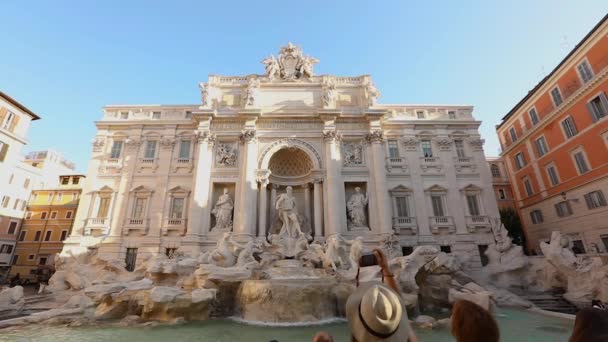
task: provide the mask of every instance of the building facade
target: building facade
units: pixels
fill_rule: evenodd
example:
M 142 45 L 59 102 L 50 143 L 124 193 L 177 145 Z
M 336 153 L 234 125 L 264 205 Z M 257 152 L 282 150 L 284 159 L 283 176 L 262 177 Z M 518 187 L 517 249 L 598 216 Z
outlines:
M 0 225 L 0 281 L 5 277 L 10 267 L 10 261 L 14 250 L 17 234 L 20 227 L 34 179 L 37 175 L 36 170 L 31 169 L 21 163 L 22 158 L 21 153 L 22 149 L 27 143 L 27 133 L 29 129 L 30 122 L 39 118 L 36 114 L 3 92 L 0 92 Z
M 504 117 L 497 130 L 503 151 L 502 155 L 509 174 L 530 249 L 539 252 L 539 241 L 549 241 L 552 230 L 557 230 L 571 238 L 573 251 L 580 252 L 608 252 L 608 207 L 606 201 L 608 194 L 608 86 L 608 15 L 563 59 L 563 61 L 533 89 Z
M 504 164 L 504 160 L 500 157 L 487 157 L 486 161 L 492 177 L 492 183 L 499 210 L 512 208 L 511 209 L 517 210 L 514 194 L 511 185 L 508 170 Z
M 232 232 L 235 239 L 265 239 L 282 226 L 276 211 L 283 193 L 292 191 L 300 229 L 318 240 L 338 234 L 346 238 L 363 237 L 368 247 L 389 243 L 400 245 L 405 254 L 418 245 L 437 245 L 444 251 L 470 255 L 473 268 L 480 265 L 479 251 L 494 241 L 491 229 L 499 216 L 479 129 L 480 122 L 474 119 L 471 106 L 418 105 L 387 105 L 376 102 L 380 94 L 370 76 L 344 77 L 313 74 L 313 67 L 318 61 L 291 44 L 282 47 L 278 56 L 265 59 L 265 75 L 210 76 L 207 83 L 201 84 L 201 103 L 196 105 L 150 106 L 107 106 L 97 128 L 86 184 L 72 235 L 66 242 L 66 249 L 98 248 L 99 255 L 125 260 L 129 268 L 143 256 L 177 250 L 193 254 L 212 247 L 225 232 Z
M 71 232 L 81 194 L 84 175 L 66 175 L 59 177 L 58 187 L 42 190 L 33 190 L 29 199 L 25 216 L 20 230 L 11 264 L 10 277 L 19 274 L 21 279 L 26 279 L 36 283 L 39 279 L 46 280 L 54 273 L 54 256 L 62 251 L 63 243 Z

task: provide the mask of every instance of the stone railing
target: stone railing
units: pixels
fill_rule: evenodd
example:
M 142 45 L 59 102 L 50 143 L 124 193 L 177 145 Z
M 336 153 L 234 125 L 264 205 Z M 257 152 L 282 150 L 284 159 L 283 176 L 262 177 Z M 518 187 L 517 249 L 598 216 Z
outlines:
M 457 164 L 469 164 L 473 163 L 473 158 L 471 157 L 454 157 L 454 163 Z
M 184 236 L 187 230 L 187 219 L 183 218 L 166 218 L 163 225 L 162 230 L 163 235 L 168 235 L 172 232 L 176 232 L 180 235 Z
M 86 221 L 86 226 L 105 226 L 108 222 L 109 220 L 106 218 L 88 218 Z
M 109 229 L 109 218 L 86 218 L 85 221 L 84 232 L 85 230 L 85 235 L 96 235 L 94 236 L 106 234 Z
M 471 216 L 466 216 L 465 219 L 467 229 L 470 233 L 481 232 L 490 232 L 491 228 L 491 222 L 489 217 L 484 215 L 473 215 Z
M 416 235 L 418 232 L 417 222 L 415 217 L 393 217 L 393 228 L 398 234 L 403 235 Z
M 439 163 L 439 157 L 420 157 L 420 159 L 421 163 L 426 164 L 435 164 Z
M 387 157 L 386 159 L 386 163 L 385 163 L 387 171 L 391 172 L 393 168 L 397 169 L 401 169 L 404 173 L 407 169 L 406 158 L 402 157 Z
M 139 163 L 144 164 L 154 164 L 156 160 L 156 158 L 139 158 Z
M 134 231 L 138 232 L 144 235 L 147 234 L 148 229 L 149 225 L 149 219 L 145 218 L 127 218 L 125 221 L 124 228 L 124 232 L 127 236 L 128 235 L 133 231 Z
M 453 218 L 452 216 L 430 216 L 429 219 L 432 234 L 439 234 L 440 229 L 447 229 L 448 233 L 455 233 L 456 229 Z
M 192 159 L 190 158 L 176 158 L 175 161 L 177 164 L 187 164 L 191 163 Z

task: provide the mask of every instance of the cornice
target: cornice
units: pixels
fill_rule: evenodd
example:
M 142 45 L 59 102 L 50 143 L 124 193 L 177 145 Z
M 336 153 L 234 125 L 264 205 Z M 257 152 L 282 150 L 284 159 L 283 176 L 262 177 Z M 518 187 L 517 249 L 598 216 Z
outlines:
M 553 119 L 557 116 L 570 109 L 574 104 L 578 103 L 578 100 L 592 90 L 604 80 L 608 74 L 608 67 L 606 67 L 600 72 L 594 78 L 585 84 L 569 97 L 558 107 L 554 109 L 551 113 L 541 120 L 538 124 L 527 130 L 517 140 L 517 141 L 507 146 L 500 155 L 503 156 L 522 144 L 533 134 L 546 127 L 548 124 L 553 123 Z M 497 129 L 497 133 L 503 132 L 506 129 L 506 125 Z

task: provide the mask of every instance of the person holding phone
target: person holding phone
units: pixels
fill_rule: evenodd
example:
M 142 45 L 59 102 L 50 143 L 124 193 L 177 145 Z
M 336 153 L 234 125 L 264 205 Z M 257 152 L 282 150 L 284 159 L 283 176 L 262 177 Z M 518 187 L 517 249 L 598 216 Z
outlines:
M 401 292 L 388 265 L 388 261 L 384 253 L 379 249 L 374 249 L 373 253 L 360 257 L 359 268 L 377 265 L 381 267 L 382 282 L 374 281 L 359 285 L 359 269 L 357 273 L 357 289 L 349 296 L 346 306 L 346 314 L 353 341 L 359 342 L 382 341 L 419 342 L 409 323 L 406 310 L 401 298 Z

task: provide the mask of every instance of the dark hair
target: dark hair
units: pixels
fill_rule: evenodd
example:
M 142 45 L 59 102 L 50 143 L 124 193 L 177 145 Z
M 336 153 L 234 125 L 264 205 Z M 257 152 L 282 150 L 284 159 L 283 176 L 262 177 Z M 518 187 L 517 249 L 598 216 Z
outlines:
M 590 342 L 597 342 L 608 341 L 608 311 L 602 309 L 592 308 L 584 308 L 577 313 L 574 326 L 573 332 L 568 342 L 577 342 L 581 341 Z
M 480 306 L 472 302 L 464 300 L 459 300 L 454 303 L 452 310 L 451 325 L 451 332 L 458 342 L 498 342 L 500 334 L 497 323 L 492 314 Z

